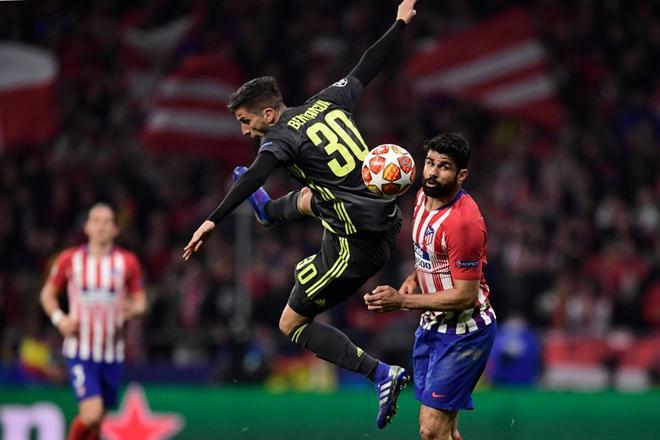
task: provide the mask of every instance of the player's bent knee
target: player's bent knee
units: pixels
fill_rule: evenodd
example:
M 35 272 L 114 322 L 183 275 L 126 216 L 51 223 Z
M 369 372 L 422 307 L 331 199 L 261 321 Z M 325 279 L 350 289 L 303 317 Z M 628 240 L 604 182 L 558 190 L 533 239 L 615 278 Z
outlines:
M 283 311 L 279 321 L 279 329 L 284 335 L 288 336 L 294 331 L 302 325 L 311 321 L 307 318 L 295 312 L 288 304 Z
M 79 417 L 83 424 L 90 428 L 95 429 L 100 426 L 104 415 L 104 407 L 100 396 L 94 396 L 84 400 L 80 404 L 80 412 Z
M 283 318 L 285 317 L 281 317 L 279 323 L 279 328 L 282 334 L 286 335 L 284 336 L 289 336 L 293 330 L 294 328 L 288 321 Z
M 302 324 L 295 319 L 293 319 L 284 312 L 280 318 L 279 325 L 280 330 L 285 336 L 289 336 L 295 329 Z
M 444 429 L 440 426 L 431 424 L 420 424 L 420 438 L 423 440 L 452 440 L 451 429 Z
M 303 187 L 300 191 L 298 198 L 298 208 L 301 213 L 306 215 L 313 216 L 312 203 L 312 199 L 313 195 L 311 191 L 308 187 Z
M 420 438 L 423 440 L 436 440 L 442 438 L 440 437 L 436 437 L 435 433 L 432 427 L 428 425 L 420 425 Z
M 80 411 L 80 419 L 84 425 L 91 429 L 95 429 L 99 428 L 103 419 L 104 412 L 102 410 L 92 409 L 83 410 Z
M 420 437 L 424 440 L 452 440 L 452 436 L 453 426 L 450 418 L 443 417 L 443 415 L 430 413 L 427 412 L 422 414 L 420 418 Z

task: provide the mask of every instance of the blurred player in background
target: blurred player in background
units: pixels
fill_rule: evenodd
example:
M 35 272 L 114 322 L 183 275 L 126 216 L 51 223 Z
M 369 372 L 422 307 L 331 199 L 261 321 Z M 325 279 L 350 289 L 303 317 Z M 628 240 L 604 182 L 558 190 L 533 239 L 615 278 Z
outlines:
M 489 303 L 489 290 L 483 272 L 486 262 L 486 248 L 487 234 L 484 220 L 476 203 L 461 187 L 468 175 L 469 145 L 461 135 L 451 133 L 440 135 L 426 142 L 424 148 L 427 152 L 423 172 L 423 187 L 417 194 L 413 218 L 413 238 L 415 257 L 415 270 L 403 283 L 399 291 L 389 286 L 379 286 L 363 297 L 370 311 L 381 312 L 405 309 L 424 309 L 416 335 L 413 360 L 416 398 L 421 402 L 420 417 L 420 434 L 423 439 L 461 440 L 458 430 L 458 410 L 473 409 L 471 393 L 484 369 L 496 334 L 496 316 Z
M 41 304 L 53 323 L 64 337 L 63 351 L 72 386 L 79 403 L 79 414 L 73 421 L 68 435 L 68 440 L 99 439 L 101 425 L 106 409 L 115 407 L 123 368 L 124 355 L 123 324 L 126 320 L 143 316 L 147 308 L 147 301 L 143 285 L 142 270 L 135 254 L 114 245 L 114 240 L 119 231 L 114 212 L 110 206 L 100 203 L 90 209 L 84 228 L 88 240 L 87 244 L 65 250 L 57 258 L 41 293 Z M 59 308 L 58 295 L 66 285 L 70 310 L 66 314 Z
M 198 229 L 184 250 L 183 258 L 187 259 L 198 250 L 218 223 L 248 197 L 261 223 L 269 224 L 281 220 L 293 220 L 309 215 L 318 218 L 325 228 L 320 251 L 298 263 L 295 272 L 295 284 L 280 319 L 280 330 L 295 343 L 338 366 L 360 373 L 375 383 L 379 401 L 377 426 L 382 429 L 394 416 L 398 394 L 411 378 L 405 369 L 380 362 L 352 343 L 346 335 L 334 327 L 313 320 L 316 316 L 348 298 L 383 266 L 389 257 L 401 226 L 400 211 L 393 198 L 378 197 L 367 190 L 361 178 L 361 163 L 369 151 L 352 118 L 353 109 L 363 90 L 381 68 L 400 34 L 416 13 L 414 7 L 417 0 L 404 0 L 399 4 L 395 24 L 364 53 L 360 61 L 348 75 L 311 98 L 302 106 L 287 108 L 284 104 L 275 79 L 271 77 L 261 77 L 245 83 L 231 97 L 229 107 L 238 119 L 243 135 L 261 138 L 259 153 L 250 168 L 238 167 L 234 172 L 235 184 L 218 207 Z M 272 202 L 261 186 L 276 167 L 286 167 L 294 178 L 306 187 Z

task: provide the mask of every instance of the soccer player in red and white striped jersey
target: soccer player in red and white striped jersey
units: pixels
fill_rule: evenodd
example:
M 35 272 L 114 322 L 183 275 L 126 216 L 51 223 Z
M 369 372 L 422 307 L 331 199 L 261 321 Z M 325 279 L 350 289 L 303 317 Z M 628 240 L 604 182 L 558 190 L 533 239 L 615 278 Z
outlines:
M 126 320 L 142 316 L 147 310 L 147 300 L 143 285 L 142 269 L 134 253 L 113 245 L 119 231 L 113 210 L 109 205 L 98 203 L 90 209 L 84 228 L 88 240 L 87 244 L 67 249 L 60 253 L 41 292 L 41 303 L 48 316 L 64 337 L 63 353 L 66 360 L 72 386 L 79 402 L 79 415 L 72 423 L 68 439 L 73 440 L 99 438 L 99 431 L 106 409 L 116 405 L 119 385 L 123 369 L 124 353 L 123 325 Z M 70 309 L 66 315 L 59 307 L 58 295 L 66 287 Z
M 415 337 L 413 356 L 416 398 L 421 402 L 420 419 L 421 439 L 461 440 L 457 427 L 459 410 L 473 409 L 471 393 L 485 367 L 496 334 L 496 316 L 488 300 L 489 290 L 483 272 L 486 262 L 486 226 L 476 202 L 461 187 L 468 175 L 469 145 L 461 135 L 450 133 L 437 136 L 425 143 L 426 156 L 423 174 L 423 188 L 417 194 L 413 220 L 413 241 L 415 256 L 415 270 L 404 282 L 398 291 L 389 286 L 379 286 L 363 297 L 370 311 L 381 312 L 403 309 L 424 310 Z

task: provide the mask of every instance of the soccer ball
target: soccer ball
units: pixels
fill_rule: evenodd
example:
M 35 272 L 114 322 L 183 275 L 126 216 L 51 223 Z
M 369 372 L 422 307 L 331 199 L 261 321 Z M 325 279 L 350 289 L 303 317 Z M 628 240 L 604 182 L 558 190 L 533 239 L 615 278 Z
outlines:
M 391 144 L 383 144 L 376 147 L 370 151 L 364 160 L 362 168 L 362 177 L 365 184 L 370 191 L 381 196 L 397 196 L 403 194 L 411 185 L 414 180 L 416 170 L 414 161 L 411 155 L 403 148 L 397 145 Z

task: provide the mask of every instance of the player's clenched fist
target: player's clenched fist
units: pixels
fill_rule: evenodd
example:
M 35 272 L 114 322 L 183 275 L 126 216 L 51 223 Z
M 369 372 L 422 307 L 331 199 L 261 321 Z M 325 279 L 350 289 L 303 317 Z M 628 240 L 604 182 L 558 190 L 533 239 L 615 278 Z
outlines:
M 417 0 L 403 0 L 398 7 L 396 20 L 400 20 L 399 19 L 403 20 L 407 25 L 416 14 L 416 10 L 414 8 L 415 4 Z
M 79 323 L 74 319 L 68 316 L 69 315 L 64 315 L 58 323 L 57 328 L 63 336 L 67 337 L 72 336 L 78 331 L 78 327 Z
M 367 306 L 368 310 L 376 312 L 384 312 L 396 310 L 400 310 L 403 303 L 402 294 L 390 286 L 377 286 L 372 292 L 362 296 Z

